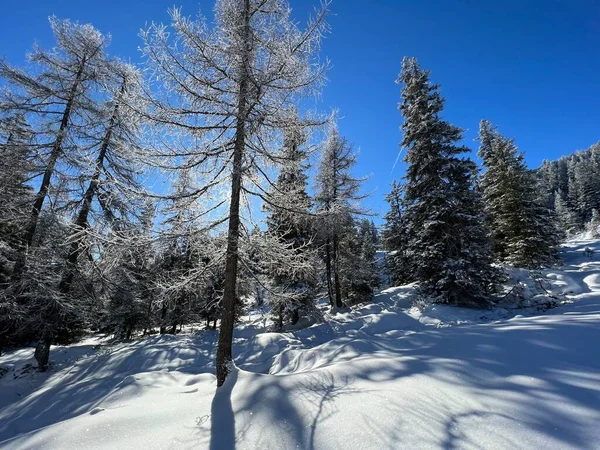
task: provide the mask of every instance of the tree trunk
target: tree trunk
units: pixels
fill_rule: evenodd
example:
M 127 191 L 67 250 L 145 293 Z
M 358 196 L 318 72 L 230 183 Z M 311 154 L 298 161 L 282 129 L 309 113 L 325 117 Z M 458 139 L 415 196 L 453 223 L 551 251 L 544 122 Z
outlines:
M 216 366 L 217 378 L 217 387 L 222 386 L 228 374 L 228 365 L 232 358 L 232 344 L 235 314 L 235 307 L 238 261 L 238 246 L 240 221 L 239 214 L 239 209 L 241 186 L 242 159 L 244 143 L 244 124 L 240 123 L 238 127 L 236 142 L 234 153 L 231 200 L 227 243 L 225 276 L 223 297 L 222 314 L 218 345 Z
M 342 301 L 341 292 L 338 269 L 339 245 L 337 235 L 334 234 L 333 241 L 333 251 L 334 255 L 333 268 L 334 279 L 335 291 L 335 304 L 337 308 L 341 308 L 344 306 Z
M 333 292 L 332 279 L 331 251 L 331 244 L 328 238 L 325 248 L 326 252 L 325 257 L 326 268 L 327 288 L 329 302 L 332 307 L 335 305 Z
M 242 166 L 246 135 L 247 102 L 249 78 L 248 71 L 250 60 L 250 0 L 244 0 L 244 26 L 242 32 L 243 51 L 240 78 L 235 141 L 234 145 L 233 164 L 227 245 L 225 274 L 221 322 L 216 361 L 217 387 L 223 386 L 229 371 L 229 364 L 232 360 L 232 345 L 235 316 L 235 307 L 238 261 L 238 248 L 240 221 L 239 211 L 242 180 Z
M 58 133 L 53 145 L 52 150 L 42 180 L 40 187 L 35 199 L 28 224 L 23 239 L 25 246 L 25 251 L 21 253 L 14 266 L 12 274 L 12 282 L 19 281 L 25 267 L 28 249 L 32 246 L 34 237 L 37 227 L 39 216 L 48 191 L 58 158 L 61 155 L 64 138 L 69 121 L 75 97 L 77 93 L 77 89 L 81 81 L 86 61 L 84 57 L 81 62 L 73 84 L 71 88 L 65 109 L 63 113 Z
M 255 304 L 259 307 L 263 305 L 263 300 L 260 292 L 260 288 L 258 285 L 256 288 L 256 300 Z
M 299 319 L 299 312 L 298 308 L 294 308 L 292 311 L 292 315 L 291 322 L 292 325 L 296 325 L 298 323 Z
M 37 345 L 34 354 L 34 356 L 38 364 L 38 369 L 43 372 L 47 370 L 49 363 L 50 346 L 51 346 L 52 339 L 49 333 L 44 333 L 44 336 L 40 340 Z
M 277 313 L 277 324 L 276 322 L 277 327 L 277 331 L 281 331 L 283 328 L 283 307 L 281 304 L 278 308 Z

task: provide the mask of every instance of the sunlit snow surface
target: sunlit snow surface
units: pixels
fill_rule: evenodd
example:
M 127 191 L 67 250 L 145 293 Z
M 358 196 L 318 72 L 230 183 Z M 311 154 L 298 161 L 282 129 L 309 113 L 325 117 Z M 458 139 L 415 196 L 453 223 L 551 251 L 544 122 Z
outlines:
M 340 313 L 326 313 L 326 322 L 285 333 L 264 333 L 265 318 L 256 313 L 248 316 L 235 337 L 236 369 L 215 397 L 213 362 L 216 333 L 157 337 L 110 345 L 97 336 L 72 347 L 52 347 L 53 368 L 46 374 L 28 370 L 27 364 L 33 364 L 32 349 L 21 349 L 0 357 L 0 365 L 10 369 L 0 380 L 0 448 L 102 449 L 295 449 L 418 449 L 422 448 L 507 449 L 600 449 L 600 243 L 596 241 L 571 241 L 563 250 L 564 268 L 543 271 L 549 289 L 573 302 L 545 312 L 530 308 L 516 311 L 502 308 L 486 311 L 432 305 L 422 310 L 410 307 L 414 289 L 410 286 L 387 289 L 371 304 Z M 583 255 L 586 246 L 597 250 L 594 259 Z

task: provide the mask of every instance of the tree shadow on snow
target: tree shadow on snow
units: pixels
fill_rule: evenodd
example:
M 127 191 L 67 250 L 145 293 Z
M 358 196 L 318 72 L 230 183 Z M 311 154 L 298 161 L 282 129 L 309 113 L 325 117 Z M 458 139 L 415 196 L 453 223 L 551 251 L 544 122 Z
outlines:
M 310 430 L 307 445 L 303 447 L 312 450 L 316 448 L 315 443 L 316 433 L 318 425 L 333 417 L 339 411 L 336 406 L 334 400 L 339 397 L 346 394 L 359 393 L 358 389 L 351 387 L 352 381 L 350 377 L 344 377 L 338 382 L 330 372 L 325 370 L 317 372 L 308 376 L 306 380 L 298 383 L 297 395 L 304 401 L 312 405 L 316 411 L 309 426 Z
M 431 408 L 406 408 L 399 413 L 405 423 L 407 419 L 422 420 L 445 431 L 445 441 L 436 443 L 446 449 L 459 448 L 478 443 L 471 440 L 469 433 L 473 428 L 490 422 L 506 424 L 514 422 L 518 428 L 532 430 L 566 447 L 584 448 L 594 441 L 596 431 L 589 425 L 600 417 L 600 359 L 589 358 L 590 352 L 582 349 L 600 342 L 600 329 L 597 318 L 583 314 L 576 317 L 562 316 L 558 322 L 549 316 L 543 318 L 521 319 L 498 324 L 473 325 L 426 332 L 403 339 L 378 342 L 379 346 L 401 357 L 397 359 L 386 355 L 379 361 L 372 361 L 364 365 L 348 366 L 348 374 L 358 379 L 380 382 L 424 376 L 470 391 L 469 397 L 477 399 L 484 406 L 481 410 L 455 394 L 436 393 L 435 397 L 428 398 L 425 390 L 414 397 L 431 404 Z M 503 435 L 497 437 L 511 447 L 509 437 Z M 587 313 L 600 313 L 600 308 L 591 307 Z M 418 414 L 427 414 L 432 410 L 436 412 L 429 417 L 417 417 Z M 503 410 L 512 411 L 510 416 L 503 414 Z
M 0 442 L 89 412 L 127 384 L 123 383 L 130 375 L 146 372 L 153 372 L 166 369 L 195 374 L 213 371 L 214 342 L 203 337 L 184 339 L 174 336 L 164 335 L 120 344 L 106 350 L 100 351 L 76 363 L 67 371 L 52 373 L 41 387 L 33 386 L 17 401 L 8 405 L 0 411 Z M 140 386 L 138 392 L 152 388 L 152 386 Z
M 211 425 L 210 450 L 235 450 L 236 444 L 236 435 L 235 418 L 232 405 L 231 395 L 237 381 L 239 371 L 235 369 L 230 372 L 224 385 L 217 389 L 212 401 L 211 410 Z

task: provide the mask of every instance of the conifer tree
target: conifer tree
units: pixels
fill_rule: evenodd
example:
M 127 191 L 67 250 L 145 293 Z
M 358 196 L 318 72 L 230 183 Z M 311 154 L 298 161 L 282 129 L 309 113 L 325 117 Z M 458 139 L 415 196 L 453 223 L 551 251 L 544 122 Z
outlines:
M 356 235 L 355 225 L 353 216 L 362 215 L 366 212 L 361 209 L 359 203 L 364 197 L 359 192 L 363 179 L 352 177 L 351 170 L 356 162 L 356 155 L 346 139 L 340 135 L 334 123 L 330 128 L 328 137 L 324 145 L 317 176 L 317 191 L 316 195 L 317 211 L 322 218 L 319 222 L 318 232 L 323 249 L 323 257 L 326 268 L 326 282 L 329 301 L 332 307 L 340 308 L 344 306 L 343 297 L 349 298 L 350 293 L 349 289 L 342 290 L 342 277 L 350 274 L 343 274 L 344 255 L 351 256 L 348 252 L 348 237 L 350 233 Z
M 301 312 L 308 314 L 314 309 L 314 292 L 316 285 L 315 267 L 316 257 L 312 246 L 314 233 L 311 214 L 312 202 L 307 192 L 307 175 L 306 152 L 303 148 L 306 139 L 299 127 L 284 131 L 284 164 L 269 195 L 269 202 L 265 203 L 265 209 L 268 214 L 267 219 L 268 232 L 302 258 L 313 262 L 305 267 L 314 267 L 309 272 L 299 271 L 293 266 L 277 265 L 273 274 L 273 288 L 269 294 L 269 304 L 279 329 L 283 324 L 284 316 L 288 316 L 293 326 L 298 322 Z
M 35 75 L 9 66 L 0 59 L 0 77 L 6 80 L 9 87 L 3 104 L 4 108 L 24 115 L 27 120 L 36 126 L 32 130 L 36 154 L 40 156 L 39 166 L 42 173 L 38 188 L 25 229 L 23 239 L 25 247 L 13 269 L 13 279 L 18 281 L 25 266 L 27 250 L 34 242 L 38 221 L 42 208 L 62 165 L 78 166 L 77 132 L 85 122 L 88 114 L 95 110 L 94 94 L 104 73 L 105 49 L 109 40 L 93 27 L 51 17 L 50 22 L 57 45 L 52 51 L 45 51 L 36 46 L 27 59 L 37 67 Z M 63 177 L 54 183 L 55 191 L 67 178 Z
M 342 257 L 340 262 L 342 277 L 342 291 L 345 291 L 350 304 L 353 304 L 369 300 L 380 283 L 379 274 L 379 269 L 377 265 L 375 241 L 376 235 L 373 223 L 367 219 L 363 218 L 358 222 L 358 228 L 356 228 L 355 221 L 351 221 L 342 241 L 346 245 L 342 245 Z
M 415 58 L 404 58 L 398 82 L 403 84 L 401 110 L 404 117 L 402 146 L 408 150 L 405 161 L 409 164 L 405 178 L 403 206 L 407 220 L 408 239 L 407 252 L 411 267 L 424 292 L 440 301 L 455 304 L 468 304 L 483 305 L 498 276 L 498 271 L 493 267 L 482 201 L 475 187 L 477 166 L 469 159 L 459 156 L 469 150 L 457 144 L 463 136 L 460 129 L 441 119 L 444 101 L 439 93 L 437 85 L 432 85 L 429 80 L 429 72 L 421 69 Z
M 408 256 L 408 244 L 409 240 L 407 219 L 403 210 L 402 185 L 397 183 L 394 179 L 392 183 L 392 188 L 390 192 L 386 197 L 386 201 L 389 205 L 389 209 L 384 218 L 385 222 L 383 234 L 383 243 L 384 247 L 388 252 L 385 259 L 385 265 L 389 281 L 395 285 L 399 285 L 409 283 L 415 281 L 414 274 L 410 266 L 410 259 Z
M 560 190 L 555 194 L 554 207 L 554 211 L 559 224 L 559 225 L 566 235 L 571 235 L 575 233 L 579 230 L 578 219 L 575 212 L 568 205 L 563 194 Z
M 563 229 L 570 235 L 584 230 L 586 225 L 592 218 L 593 210 L 600 208 L 600 142 L 585 150 L 577 152 L 567 157 L 562 157 L 556 161 L 545 161 L 537 171 L 537 176 L 552 201 L 550 205 L 554 210 Z
M 165 218 L 159 240 L 159 271 L 156 283 L 160 294 L 157 304 L 159 325 L 161 334 L 175 332 L 177 326 L 207 317 L 218 310 L 218 299 L 213 297 L 214 278 L 220 273 L 222 264 L 215 256 L 217 252 L 215 240 L 202 231 L 200 219 L 202 214 L 193 195 L 199 187 L 194 183 L 193 170 L 181 170 L 173 183 L 173 192 L 168 197 L 168 204 L 162 211 Z
M 9 281 L 15 263 L 19 257 L 19 253 L 23 248 L 23 231 L 22 224 L 27 221 L 30 206 L 33 199 L 32 190 L 27 182 L 34 168 L 31 159 L 31 135 L 29 127 L 22 115 L 0 117 L 0 353 L 7 344 L 10 336 L 14 331 L 14 327 L 23 312 L 9 291 Z
M 489 121 L 481 121 L 479 139 L 481 143 L 479 153 L 486 170 L 481 179 L 481 185 L 492 232 L 494 253 L 498 259 L 519 267 L 538 268 L 550 266 L 557 262 L 557 248 L 559 241 L 559 235 L 554 218 L 545 201 L 540 195 L 540 190 L 534 173 L 526 167 L 523 154 L 518 152 L 513 140 L 506 138 L 499 134 Z
M 587 230 L 592 238 L 597 240 L 600 236 L 600 214 L 597 209 L 593 209 L 592 213 L 592 217 L 590 221 L 586 226 Z
M 18 257 L 18 253 L 23 247 L 22 241 L 23 237 L 22 223 L 27 220 L 28 205 L 33 201 L 32 190 L 28 183 L 34 169 L 32 160 L 31 135 L 30 128 L 22 114 L 0 118 L 0 289 L 6 288 L 14 264 Z
M 128 224 L 115 231 L 116 235 L 111 241 L 106 251 L 111 261 L 110 269 L 105 273 L 108 281 L 108 324 L 117 338 L 130 340 L 135 330 L 150 328 L 153 324 L 151 305 L 154 297 L 154 278 L 155 255 L 151 244 L 149 223 L 144 219 L 141 224 Z
M 222 311 L 216 367 L 218 387 L 225 382 L 232 359 L 232 344 L 237 296 L 240 238 L 244 228 L 241 213 L 245 198 L 251 195 L 264 199 L 267 194 L 260 182 L 267 174 L 267 165 L 279 164 L 281 151 L 281 130 L 297 125 L 297 102 L 305 96 L 317 93 L 324 69 L 315 59 L 324 27 L 326 4 L 304 31 L 290 19 L 290 9 L 287 0 L 217 0 L 215 7 L 214 26 L 209 27 L 203 16 L 195 21 L 183 16 L 178 9 L 171 11 L 174 33 L 170 33 L 164 25 L 154 25 L 141 34 L 145 41 L 144 52 L 152 78 L 162 84 L 150 100 L 152 119 L 156 125 L 163 125 L 167 131 L 179 133 L 181 139 L 163 139 L 168 155 L 176 162 L 185 154 L 191 164 L 203 170 L 204 187 L 194 195 L 198 198 L 227 184 L 228 197 L 206 207 L 215 214 L 225 213 L 206 227 L 214 228 L 227 223 Z M 309 128 L 321 122 L 312 120 L 301 120 L 302 128 Z

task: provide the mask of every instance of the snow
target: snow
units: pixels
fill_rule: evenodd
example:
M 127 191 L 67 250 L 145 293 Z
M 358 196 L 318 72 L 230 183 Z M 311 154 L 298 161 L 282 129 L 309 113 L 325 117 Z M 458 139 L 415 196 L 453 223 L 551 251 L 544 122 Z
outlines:
M 324 312 L 324 322 L 278 334 L 266 332 L 264 319 L 258 313 L 248 316 L 235 334 L 235 366 L 225 385 L 216 391 L 213 367 L 216 333 L 211 331 L 195 335 L 163 336 L 112 344 L 99 335 L 71 347 L 53 347 L 54 366 L 46 374 L 28 370 L 27 364 L 33 364 L 32 349 L 20 349 L 0 357 L 0 365 L 10 369 L 0 380 L 0 449 L 91 449 L 138 448 L 285 449 L 486 448 L 600 449 L 600 357 L 600 262 L 583 254 L 586 247 L 600 251 L 600 241 L 579 239 L 563 246 L 564 268 L 542 271 L 544 287 L 565 301 L 557 308 L 545 310 L 532 301 L 518 310 L 506 305 L 487 311 L 438 305 L 413 308 L 414 286 L 395 287 L 381 292 L 372 303 L 336 312 Z M 536 299 L 535 285 L 526 272 L 514 270 L 512 279 L 521 278 Z

